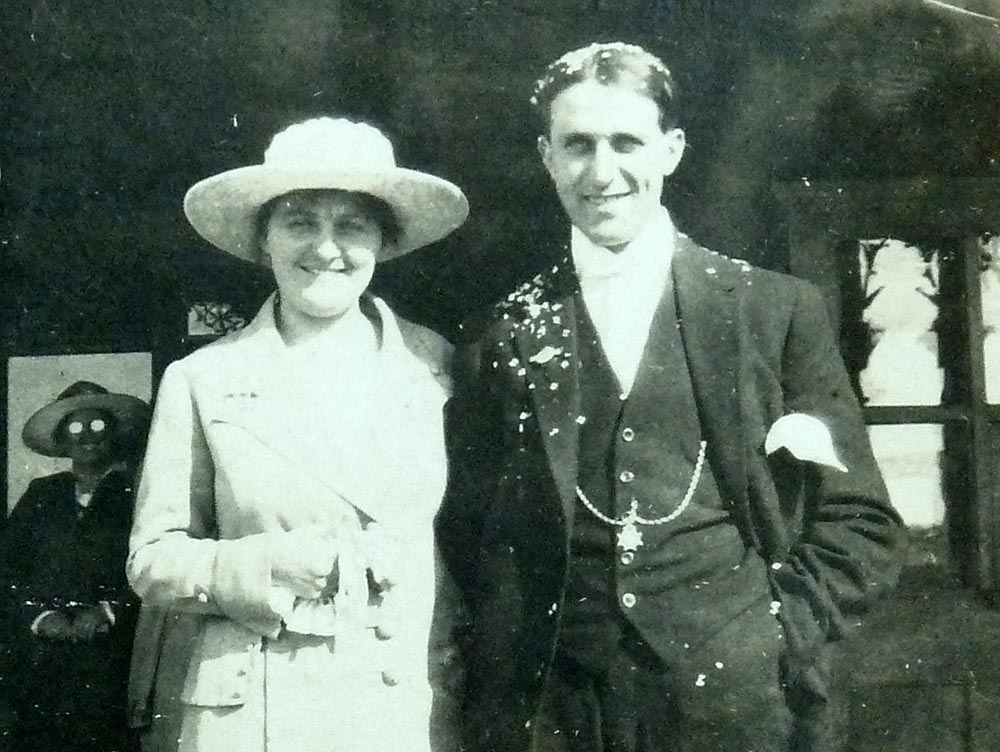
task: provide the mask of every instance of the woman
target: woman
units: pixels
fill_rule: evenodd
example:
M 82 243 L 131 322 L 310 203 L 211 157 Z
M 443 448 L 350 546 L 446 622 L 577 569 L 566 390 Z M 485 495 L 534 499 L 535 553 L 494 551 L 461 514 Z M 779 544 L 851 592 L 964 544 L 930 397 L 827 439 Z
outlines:
M 226 252 L 269 266 L 279 288 L 248 327 L 169 366 L 162 379 L 139 492 L 128 565 L 129 581 L 145 603 L 200 614 L 194 647 L 182 693 L 181 750 L 357 751 L 442 749 L 448 740 L 429 731 L 432 700 L 428 645 L 436 642 L 442 575 L 436 570 L 432 525 L 446 482 L 441 410 L 447 397 L 447 344 L 438 335 L 397 317 L 382 300 L 366 292 L 376 264 L 435 241 L 457 228 L 467 216 L 467 202 L 458 187 L 433 176 L 396 167 L 389 140 L 369 125 L 321 117 L 291 126 L 274 137 L 262 164 L 229 171 L 195 184 L 184 199 L 187 218 L 203 237 Z
M 21 432 L 25 446 L 42 455 L 70 459 L 68 470 L 33 479 L 15 507 L 0 538 L 0 667 L 0 694 L 9 701 L 14 722 L 7 734 L 20 750 L 99 750 L 114 752 L 126 749 L 125 687 L 136 605 L 123 574 L 133 507 L 131 463 L 148 423 L 148 404 L 133 395 L 114 393 L 90 381 L 77 381 L 31 415 Z

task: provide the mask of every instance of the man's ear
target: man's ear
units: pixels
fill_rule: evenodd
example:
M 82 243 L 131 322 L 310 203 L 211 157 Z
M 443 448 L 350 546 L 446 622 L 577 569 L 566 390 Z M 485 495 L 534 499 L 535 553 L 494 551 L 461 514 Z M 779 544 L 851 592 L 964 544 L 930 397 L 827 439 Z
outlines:
M 257 244 L 257 259 L 260 264 L 268 268 L 272 268 L 272 263 L 270 254 L 267 248 L 266 238 L 261 238 Z
M 393 256 L 398 247 L 398 243 L 394 241 L 387 241 L 383 240 L 381 247 L 376 257 L 376 261 L 380 261 L 382 259 Z
M 551 144 L 546 135 L 539 135 L 536 142 L 536 148 L 547 171 L 551 174 L 550 159 L 551 161 Z
M 686 144 L 686 139 L 684 131 L 679 128 L 674 128 L 665 132 L 662 137 L 662 146 L 661 161 L 664 177 L 669 176 L 675 171 L 683 156 Z

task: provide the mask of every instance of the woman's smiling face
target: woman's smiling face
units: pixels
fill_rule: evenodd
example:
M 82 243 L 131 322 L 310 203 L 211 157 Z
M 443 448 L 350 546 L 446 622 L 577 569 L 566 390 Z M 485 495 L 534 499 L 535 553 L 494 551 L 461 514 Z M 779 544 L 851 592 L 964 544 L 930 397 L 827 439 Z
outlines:
M 383 229 L 371 208 L 371 198 L 360 194 L 335 190 L 308 190 L 288 193 L 275 200 L 262 230 L 261 249 L 273 272 L 280 294 L 283 314 L 314 319 L 337 318 L 354 306 L 371 281 L 377 257 L 385 241 Z

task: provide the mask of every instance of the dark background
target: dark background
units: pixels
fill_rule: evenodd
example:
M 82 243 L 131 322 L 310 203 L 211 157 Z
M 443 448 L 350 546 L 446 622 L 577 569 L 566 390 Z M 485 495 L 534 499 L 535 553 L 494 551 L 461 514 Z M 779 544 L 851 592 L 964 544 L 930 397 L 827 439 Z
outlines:
M 4 295 L 0 338 L 5 349 L 22 354 L 79 347 L 168 351 L 184 336 L 186 305 L 197 300 L 223 300 L 251 314 L 270 285 L 262 274 L 211 250 L 186 224 L 180 206 L 186 188 L 209 174 L 260 160 L 271 135 L 290 122 L 323 113 L 371 120 L 393 138 L 400 163 L 446 176 L 465 188 L 473 210 L 468 224 L 445 242 L 382 268 L 375 284 L 407 314 L 450 335 L 463 315 L 491 299 L 544 257 L 548 241 L 567 232 L 534 149 L 536 131 L 526 99 L 543 66 L 568 49 L 596 40 L 623 39 L 641 44 L 665 58 L 680 82 L 690 147 L 666 197 L 680 227 L 708 246 L 776 269 L 788 266 L 786 224 L 771 188 L 777 181 L 906 176 L 996 176 L 1000 171 L 1000 32 L 995 25 L 939 10 L 919 0 L 617 0 L 185 0 L 97 2 L 93 0 L 21 0 L 0 6 L 0 88 L 0 266 Z M 990 12 L 991 0 L 965 0 L 969 8 Z

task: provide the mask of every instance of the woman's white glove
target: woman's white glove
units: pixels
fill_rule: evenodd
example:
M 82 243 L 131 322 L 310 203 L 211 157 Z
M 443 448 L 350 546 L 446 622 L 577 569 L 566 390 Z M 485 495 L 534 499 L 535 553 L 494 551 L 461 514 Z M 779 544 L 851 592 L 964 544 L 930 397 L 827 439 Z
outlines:
M 269 546 L 272 585 L 280 586 L 299 598 L 314 599 L 336 592 L 338 579 L 337 564 L 339 549 L 337 538 L 330 527 L 319 525 L 273 534 Z

